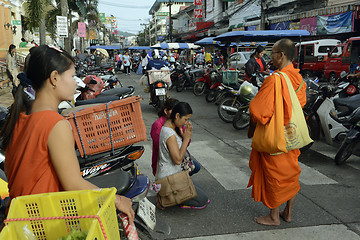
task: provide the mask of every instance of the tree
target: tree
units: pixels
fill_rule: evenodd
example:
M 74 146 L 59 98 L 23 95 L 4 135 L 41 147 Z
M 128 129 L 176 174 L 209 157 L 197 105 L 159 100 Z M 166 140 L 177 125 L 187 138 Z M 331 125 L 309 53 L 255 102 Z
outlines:
M 45 44 L 46 42 L 46 34 L 45 19 L 45 15 L 46 11 L 45 6 L 50 6 L 51 2 L 51 0 L 27 0 L 26 3 L 27 17 L 26 15 L 27 28 L 31 31 L 33 32 L 36 28 L 39 28 L 40 42 L 40 44 Z

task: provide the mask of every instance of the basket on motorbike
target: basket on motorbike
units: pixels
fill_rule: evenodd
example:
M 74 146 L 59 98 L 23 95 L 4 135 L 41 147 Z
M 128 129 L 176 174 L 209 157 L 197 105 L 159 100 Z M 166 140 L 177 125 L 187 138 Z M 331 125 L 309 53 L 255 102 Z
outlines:
M 6 225 L 1 232 L 0 237 L 1 240 L 12 239 L 60 239 L 69 235 L 74 231 L 87 232 L 87 239 L 120 239 L 118 222 L 114 203 L 116 188 L 104 188 L 95 190 L 68 191 L 30 195 L 18 197 L 13 199 L 10 206 L 8 215 L 5 221 Z
M 222 79 L 224 84 L 231 86 L 239 86 L 238 78 L 239 76 L 239 72 L 236 70 L 226 70 L 222 71 Z
M 129 145 L 146 140 L 146 130 L 142 115 L 140 104 L 141 97 L 133 96 L 124 99 L 97 105 L 71 112 L 65 116 L 71 124 L 76 144 L 81 156 L 86 158 L 87 156 L 116 149 L 124 146 Z
M 157 81 L 162 81 L 168 84 L 168 86 L 171 82 L 170 73 L 171 71 L 167 69 L 165 70 L 149 70 L 147 71 L 148 73 L 149 84 L 152 84 Z

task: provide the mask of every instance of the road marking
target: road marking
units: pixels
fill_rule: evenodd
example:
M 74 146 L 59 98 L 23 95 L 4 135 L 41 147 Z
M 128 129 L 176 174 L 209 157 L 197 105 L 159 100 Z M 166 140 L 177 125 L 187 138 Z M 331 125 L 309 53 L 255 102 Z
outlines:
M 189 147 L 189 151 L 212 176 L 227 190 L 236 190 L 247 189 L 247 185 L 250 175 L 250 170 L 248 166 L 249 157 L 246 155 L 239 156 L 236 167 L 230 160 L 225 158 L 208 145 L 208 143 L 204 141 L 199 141 L 197 142 L 192 142 Z M 300 182 L 306 185 L 337 184 L 337 182 L 314 169 L 300 162 L 299 165 L 302 170 L 299 179 Z M 145 151 L 142 157 L 137 162 L 142 173 L 150 177 L 151 180 L 154 180 L 151 167 L 151 162 L 152 146 L 150 142 L 144 143 Z M 239 145 L 250 151 L 251 149 L 251 139 L 242 139 L 234 141 Z M 240 168 L 249 169 L 248 173 Z
M 274 240 L 286 240 L 290 239 L 295 240 L 311 239 L 326 240 L 331 240 L 346 239 L 359 240 L 360 236 L 346 227 L 345 225 L 334 225 L 326 225 L 306 227 L 291 228 L 262 231 L 258 231 L 242 233 L 227 234 L 221 235 L 204 236 L 200 237 L 182 238 L 177 240 L 210 240 L 214 239 L 219 240 L 236 240 L 240 239 L 253 240 L 261 239 Z
M 199 141 L 200 142 L 192 142 L 189 148 L 190 153 L 196 158 L 199 162 L 226 190 L 232 190 L 247 189 L 248 180 L 250 175 L 242 171 L 237 167 L 233 165 L 230 161 L 224 158 L 210 147 L 209 147 L 207 143 Z M 242 160 L 244 166 L 248 167 L 248 158 L 241 159 L 241 156 L 239 160 Z

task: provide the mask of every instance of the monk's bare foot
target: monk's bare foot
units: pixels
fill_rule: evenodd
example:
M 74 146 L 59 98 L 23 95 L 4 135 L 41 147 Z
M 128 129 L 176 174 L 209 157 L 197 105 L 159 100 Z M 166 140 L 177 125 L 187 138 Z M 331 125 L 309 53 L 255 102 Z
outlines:
M 256 216 L 254 220 L 259 224 L 266 225 L 273 225 L 275 226 L 280 225 L 280 220 L 279 218 L 275 219 L 272 218 L 271 215 L 266 215 L 268 216 L 257 217 Z
M 291 215 L 286 211 L 284 211 L 280 213 L 280 217 L 286 222 L 291 222 L 292 220 Z

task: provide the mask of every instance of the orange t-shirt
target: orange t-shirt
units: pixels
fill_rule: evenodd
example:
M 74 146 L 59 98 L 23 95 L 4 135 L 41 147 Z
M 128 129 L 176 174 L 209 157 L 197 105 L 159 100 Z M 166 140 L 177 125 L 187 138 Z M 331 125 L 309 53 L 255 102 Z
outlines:
M 10 196 L 11 199 L 20 196 L 34 194 L 60 191 L 62 188 L 50 158 L 47 143 L 50 132 L 57 122 L 64 119 L 61 115 L 54 111 L 42 111 L 28 115 L 21 113 L 15 126 L 11 142 L 10 143 L 6 150 L 5 157 L 5 169 L 7 177 Z

